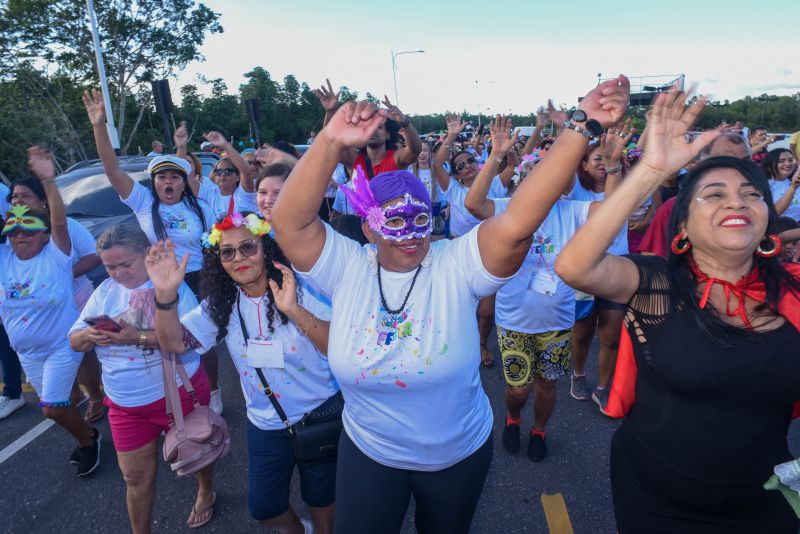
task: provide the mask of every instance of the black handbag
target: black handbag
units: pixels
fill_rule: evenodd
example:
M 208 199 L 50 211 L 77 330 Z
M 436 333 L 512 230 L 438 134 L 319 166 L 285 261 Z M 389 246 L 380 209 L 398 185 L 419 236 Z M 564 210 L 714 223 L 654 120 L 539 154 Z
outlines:
M 331 461 L 335 459 L 338 451 L 338 442 L 342 427 L 342 421 L 341 417 L 344 405 L 344 400 L 340 390 L 313 410 L 305 414 L 301 420 L 292 425 L 270 387 L 261 368 L 254 368 L 263 386 L 264 392 L 292 438 L 294 457 L 299 464 L 309 465 Z M 237 295 L 237 312 L 246 346 L 249 340 L 249 336 L 240 311 L 239 300 Z

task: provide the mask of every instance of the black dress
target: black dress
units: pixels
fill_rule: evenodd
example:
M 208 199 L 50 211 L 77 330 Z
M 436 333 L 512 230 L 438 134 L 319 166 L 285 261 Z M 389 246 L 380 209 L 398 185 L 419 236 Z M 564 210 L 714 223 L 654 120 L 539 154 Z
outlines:
M 737 337 L 733 348 L 724 348 L 707 337 L 686 313 L 672 306 L 668 295 L 669 282 L 663 257 L 631 256 L 640 271 L 640 289 L 630 302 L 625 325 L 632 341 L 637 368 L 635 403 L 611 441 L 611 471 L 612 496 L 619 533 L 702 533 L 743 532 L 779 534 L 797 534 L 800 522 L 780 493 L 762 489 L 776 464 L 792 459 L 786 443 L 793 403 L 800 398 L 800 333 L 788 322 L 771 331 Z

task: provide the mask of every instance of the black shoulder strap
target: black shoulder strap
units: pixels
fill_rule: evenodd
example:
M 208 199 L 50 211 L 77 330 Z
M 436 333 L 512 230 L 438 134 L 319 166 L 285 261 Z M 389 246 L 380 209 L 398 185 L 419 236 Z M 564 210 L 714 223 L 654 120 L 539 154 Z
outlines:
M 369 179 L 371 181 L 374 177 L 374 172 L 373 165 L 365 149 L 364 155 L 365 167 L 365 172 L 366 172 Z
M 270 387 L 261 368 L 255 368 L 257 374 L 263 386 L 265 395 L 267 396 L 276 412 L 286 427 L 291 431 L 291 427 L 289 420 Z M 236 304 L 238 317 L 242 333 L 246 346 L 249 346 L 249 335 L 240 310 L 240 292 L 237 296 Z

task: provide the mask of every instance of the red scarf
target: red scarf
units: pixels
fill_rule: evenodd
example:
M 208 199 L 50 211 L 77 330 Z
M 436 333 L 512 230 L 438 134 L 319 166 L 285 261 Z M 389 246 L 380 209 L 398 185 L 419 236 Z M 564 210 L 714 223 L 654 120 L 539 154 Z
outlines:
M 726 314 L 731 317 L 739 316 L 747 328 L 753 328 L 746 314 L 744 297 L 746 296 L 760 302 L 766 301 L 766 288 L 764 283 L 759 280 L 755 269 L 749 274 L 734 284 L 724 280 L 710 277 L 698 270 L 694 262 L 689 262 L 698 284 L 705 283 L 706 285 L 699 303 L 701 309 L 706 306 L 712 286 L 717 283 L 723 286 L 726 298 Z M 632 342 L 623 324 L 621 334 L 615 372 L 605 412 L 611 417 L 620 418 L 624 417 L 635 402 L 635 389 L 637 369 Z M 800 330 L 800 294 L 793 291 L 783 291 L 778 304 L 778 313 L 793 325 L 796 329 Z M 786 271 L 800 279 L 800 264 L 785 264 Z M 736 296 L 739 303 L 735 310 L 730 309 L 730 295 Z M 792 416 L 796 418 L 800 417 L 800 401 L 795 403 Z

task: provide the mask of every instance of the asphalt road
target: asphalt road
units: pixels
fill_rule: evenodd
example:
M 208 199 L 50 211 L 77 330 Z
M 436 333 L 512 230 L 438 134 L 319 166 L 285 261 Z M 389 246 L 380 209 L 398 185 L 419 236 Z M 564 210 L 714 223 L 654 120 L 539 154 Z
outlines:
M 473 524 L 473 533 L 615 533 L 608 477 L 608 452 L 611 436 L 618 423 L 601 415 L 592 402 L 576 402 L 568 395 L 568 378 L 559 383 L 557 407 L 548 429 L 549 456 L 540 463 L 533 463 L 523 454 L 528 443 L 524 437 L 521 452 L 512 457 L 503 450 L 500 440 L 504 418 L 502 374 L 499 365 L 482 370 L 484 387 L 493 405 L 495 416 L 495 456 Z M 98 426 L 103 434 L 102 464 L 90 479 L 78 479 L 67 459 L 74 443 L 63 429 L 53 426 L 0 465 L 0 531 L 11 533 L 112 533 L 130 531 L 125 504 L 125 486 L 118 468 L 106 420 Z M 247 511 L 246 452 L 244 433 L 245 413 L 243 399 L 232 363 L 223 359 L 221 369 L 225 416 L 231 430 L 232 444 L 230 454 L 218 463 L 215 478 L 217 502 L 214 520 L 199 532 L 266 532 L 250 518 Z M 154 515 L 154 532 L 186 532 L 185 522 L 195 498 L 196 484 L 193 478 L 177 478 L 160 459 Z M 0 455 L 8 445 L 43 421 L 35 402 L 35 394 L 26 393 L 30 404 L 0 423 Z M 294 477 L 291 501 L 302 516 L 308 515 L 299 500 L 298 480 Z M 790 438 L 795 452 L 800 450 L 800 427 L 793 425 Z M 594 346 L 588 371 L 590 383 L 596 375 L 596 350 Z M 529 404 L 523 415 L 523 429 L 529 429 L 532 422 L 532 409 Z M 413 503 L 402 531 L 413 532 Z M 566 506 L 566 519 L 560 498 L 547 496 L 560 493 Z M 495 342 L 491 348 L 497 354 Z

